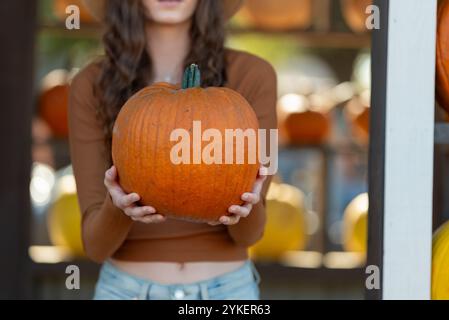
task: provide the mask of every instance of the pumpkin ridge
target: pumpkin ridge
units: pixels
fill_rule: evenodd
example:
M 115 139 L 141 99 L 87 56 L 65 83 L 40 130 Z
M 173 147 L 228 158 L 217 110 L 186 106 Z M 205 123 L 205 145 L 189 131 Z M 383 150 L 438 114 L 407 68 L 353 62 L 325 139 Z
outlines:
M 237 109 L 236 112 L 237 110 L 236 114 L 238 113 L 239 115 L 238 120 L 241 121 L 243 115 L 240 109 L 241 108 L 236 108 L 232 100 L 225 94 L 224 95 L 222 91 L 221 93 L 233 108 L 233 109 Z M 235 160 L 235 164 L 234 164 L 238 169 L 236 173 L 236 176 L 240 176 L 242 175 L 241 173 L 242 169 L 241 166 L 237 165 L 236 160 L 236 145 L 234 141 L 233 146 L 234 144 L 234 150 L 233 163 Z M 232 195 L 237 193 L 239 187 L 237 183 L 233 183 L 233 188 L 231 194 Z M 239 203 L 235 203 L 235 205 L 239 205 Z
M 132 141 L 131 138 L 133 134 L 132 130 L 126 130 L 124 138 L 123 138 L 126 142 L 125 151 L 122 157 L 124 157 L 120 160 L 128 165 L 130 157 L 132 157 L 130 150 L 129 141 Z M 138 108 L 132 107 L 127 106 L 128 110 L 127 110 L 130 114 L 130 118 L 131 118 L 130 122 L 134 125 L 135 118 L 135 114 L 138 112 Z M 120 178 L 120 174 L 119 170 L 117 170 L 118 178 L 118 180 L 125 192 L 129 193 L 130 191 L 127 186 L 128 184 L 127 182 Z
M 137 141 L 134 143 L 138 146 L 142 146 L 141 145 L 146 142 L 147 137 L 142 135 L 137 134 L 137 132 L 144 132 L 146 125 L 147 118 L 143 116 L 146 108 L 140 108 L 140 109 L 136 117 L 137 117 L 137 121 L 135 125 L 137 129 L 138 130 L 134 130 L 134 136 L 132 141 Z M 138 163 L 138 168 L 145 168 L 141 165 L 145 165 L 141 162 L 143 162 L 143 157 L 136 157 L 138 158 L 134 160 Z M 133 185 L 137 185 L 135 184 L 141 185 L 142 183 L 139 178 L 139 181 L 133 181 Z M 141 198 L 143 195 L 138 194 Z M 137 191 L 133 190 L 131 191 L 135 192 Z
M 153 99 L 146 103 L 146 108 L 150 108 L 151 110 L 149 115 L 146 119 L 145 123 L 145 127 L 149 126 L 151 129 L 154 115 L 156 109 L 155 104 Z M 148 169 L 144 163 L 143 159 L 148 159 L 150 155 L 148 149 L 144 148 L 145 149 L 143 152 L 144 154 L 140 161 L 143 166 L 143 168 L 147 169 L 148 171 L 153 170 L 154 170 L 154 165 L 151 165 Z M 151 193 L 151 182 L 147 182 L 143 190 L 145 197 L 146 195 Z M 146 135 L 146 144 L 150 144 L 151 142 L 151 134 Z M 154 176 L 152 172 L 150 179 L 155 177 Z M 150 206 L 154 206 L 151 203 Z M 144 195 L 140 195 L 141 197 Z
M 191 111 L 191 120 L 189 124 L 190 127 L 191 125 L 191 133 L 193 133 L 193 122 L 195 119 L 195 113 L 196 107 L 195 103 L 194 103 L 190 105 Z M 192 179 L 192 170 L 188 170 L 188 180 L 186 181 L 191 181 Z M 194 165 L 193 162 L 194 157 L 193 152 L 192 153 L 191 151 L 191 161 L 192 165 Z M 184 93 L 185 97 L 188 98 L 188 96 L 187 95 L 191 92 L 186 90 Z M 190 141 L 192 145 L 192 147 L 193 147 L 193 141 Z M 192 151 L 194 150 L 193 149 L 193 148 L 191 150 Z
M 136 135 L 134 131 L 132 130 L 128 130 L 126 137 L 126 143 L 127 143 L 125 155 L 125 163 L 128 165 L 133 162 L 133 156 L 131 152 L 131 148 L 135 147 L 134 146 L 129 144 L 130 141 L 133 141 Z M 137 127 L 137 124 L 140 118 L 140 116 L 141 108 L 136 108 L 135 105 L 127 106 L 130 111 L 131 111 L 132 127 Z M 133 190 L 129 189 L 129 185 L 133 185 L 135 184 L 135 180 L 131 177 L 127 179 L 129 180 L 123 182 L 124 191 L 127 193 L 135 192 Z
M 232 195 L 231 188 L 227 187 L 230 185 L 229 179 L 229 175 L 226 175 L 224 181 L 224 190 L 222 190 L 222 192 L 223 196 L 227 199 L 231 199 Z M 220 100 L 215 98 L 218 97 L 218 93 L 221 93 L 221 88 L 215 88 L 218 90 L 209 90 L 213 88 L 209 88 L 205 91 L 210 95 L 212 95 L 215 99 L 213 100 Z M 224 162 L 226 166 L 226 145 L 225 140 L 226 136 L 224 136 L 222 143 L 223 143 L 222 148 L 222 161 L 224 158 Z M 229 116 L 235 118 L 235 114 L 230 112 L 224 112 L 224 114 L 227 118 L 225 119 L 229 120 Z M 218 108 L 223 111 L 223 109 L 221 105 L 219 106 L 215 106 Z
M 205 102 L 206 108 L 211 106 L 213 107 L 217 107 L 212 105 L 211 105 L 209 97 L 208 92 L 202 90 L 201 93 L 203 95 Z M 216 187 L 217 183 L 217 170 L 214 170 L 214 174 L 212 184 L 212 190 L 218 194 L 219 194 L 219 192 Z M 210 113 L 206 111 L 205 113 L 206 117 L 204 123 L 205 121 L 206 128 L 213 127 L 213 126 L 209 125 L 213 123 L 210 120 Z M 215 211 L 215 206 L 211 203 L 207 211 Z M 210 164 L 210 166 L 216 166 L 216 164 Z M 214 157 L 215 159 L 215 155 L 214 153 Z M 213 206 L 214 208 L 211 207 Z
M 237 100 L 241 100 L 243 97 L 239 94 L 235 94 L 232 91 L 229 95 L 225 94 L 226 99 L 231 102 L 231 104 L 236 111 L 240 116 L 240 122 L 243 118 L 246 122 L 241 126 L 245 130 L 252 127 L 249 122 L 250 117 L 245 115 L 245 110 L 239 107 L 239 104 L 235 101 L 233 99 Z M 254 184 L 255 178 L 251 176 L 251 170 L 245 170 L 245 166 L 236 164 L 239 168 L 239 171 L 243 171 L 244 177 L 243 181 L 252 181 Z M 249 164 L 249 155 L 247 152 L 244 156 L 244 162 Z M 251 116 L 255 116 L 251 106 L 249 107 L 248 112 L 249 114 L 251 111 Z M 242 204 L 243 202 L 239 196 L 239 203 L 236 204 Z M 258 129 L 258 122 L 256 117 L 256 124 Z M 250 192 L 253 190 L 245 190 L 245 192 Z M 234 96 L 232 100 L 230 96 Z M 248 146 L 250 145 L 248 140 Z M 240 186 L 236 186 L 237 189 Z M 247 186 L 245 184 L 245 189 Z M 249 151 L 249 147 L 248 147 L 248 151 Z M 251 188 L 251 186 L 247 187 Z M 257 135 L 256 140 L 257 142 Z M 257 164 L 257 157 L 256 162 Z
M 181 176 L 180 174 L 182 170 L 181 166 L 183 165 L 181 163 L 180 165 L 176 165 L 174 171 L 173 169 L 172 181 L 176 180 L 175 176 L 179 175 Z M 176 127 L 176 124 L 179 123 L 179 116 L 180 112 L 179 108 L 172 108 L 175 109 L 174 119 L 174 123 L 172 127 Z M 178 207 L 183 203 L 179 203 L 183 200 L 179 197 L 175 197 L 175 203 L 176 203 Z M 184 99 L 180 101 L 182 101 L 185 99 L 185 95 L 180 94 L 180 100 L 181 98 Z M 185 189 L 185 184 L 184 186 L 183 180 L 181 184 L 183 190 L 182 191 Z
M 249 107 L 250 108 L 246 110 L 239 107 L 239 100 L 244 100 L 244 97 L 235 91 L 230 93 L 234 100 L 235 99 L 234 103 L 234 107 L 240 109 L 241 113 L 242 112 L 247 114 L 242 118 L 246 120 L 245 130 L 254 126 L 250 122 L 250 120 L 254 120 L 254 125 L 257 129 L 255 133 L 256 135 L 255 140 L 256 138 L 256 157 L 255 162 L 256 160 L 256 165 L 260 166 L 258 154 L 258 149 L 259 143 L 258 136 L 259 122 L 256 115 L 255 115 L 254 111 L 248 102 Z M 258 174 L 259 168 L 257 168 L 256 174 L 254 177 L 251 173 L 251 170 L 247 170 L 245 178 L 247 178 L 242 181 L 252 181 L 254 182 Z M 252 188 L 251 184 L 245 192 L 252 192 Z M 249 153 L 247 153 L 246 156 L 246 161 L 249 165 Z M 248 152 L 249 152 L 249 141 L 248 143 Z
M 155 148 L 153 149 L 153 153 L 152 158 L 157 160 L 158 154 L 159 138 L 159 134 L 161 129 L 160 126 L 156 126 L 156 130 L 154 134 L 155 140 L 154 139 Z M 162 98 L 157 96 L 157 100 L 153 101 L 153 102 L 157 107 L 157 113 L 155 110 L 155 118 L 154 122 L 159 123 L 162 110 L 161 103 L 155 103 Z M 155 165 L 152 166 L 152 171 L 151 175 L 155 180 L 159 180 L 158 171 L 158 165 L 161 165 L 156 161 L 155 160 Z M 154 208 L 157 210 L 158 212 L 158 208 Z M 164 196 L 165 198 L 165 193 Z

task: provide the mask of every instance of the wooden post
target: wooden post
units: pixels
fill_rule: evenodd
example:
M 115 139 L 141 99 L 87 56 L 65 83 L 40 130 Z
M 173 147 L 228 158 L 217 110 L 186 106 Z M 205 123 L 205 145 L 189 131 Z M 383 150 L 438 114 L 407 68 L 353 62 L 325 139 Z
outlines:
M 31 122 L 33 99 L 32 89 L 33 83 L 34 38 L 36 18 L 36 1 L 22 0 L 0 1 L 0 39 L 2 39 L 2 50 L 0 50 L 0 96 L 2 100 L 2 105 L 0 109 L 0 144 L 2 148 L 2 154 L 0 158 L 1 177 L 0 182 L 0 251 L 2 255 L 0 266 L 0 299 L 27 298 L 30 286 L 28 269 L 30 264 L 27 253 L 29 242 L 29 228 L 30 214 L 29 185 L 31 166 Z
M 379 266 L 382 278 L 380 290 L 367 290 L 368 299 L 430 299 L 432 214 L 432 192 L 434 137 L 434 99 L 436 12 L 436 0 L 423 1 L 419 0 L 378 0 L 373 3 L 381 9 L 381 29 L 373 32 L 373 60 L 372 105 L 369 190 L 370 199 L 368 264 Z

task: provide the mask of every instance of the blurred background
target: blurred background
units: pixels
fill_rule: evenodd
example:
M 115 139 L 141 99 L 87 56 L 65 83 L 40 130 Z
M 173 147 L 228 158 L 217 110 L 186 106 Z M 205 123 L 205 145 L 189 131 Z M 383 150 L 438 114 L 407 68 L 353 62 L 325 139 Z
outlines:
M 280 132 L 279 171 L 270 188 L 267 198 L 267 225 L 264 238 L 249 251 L 262 277 L 261 294 L 264 299 L 363 299 L 365 295 L 365 275 L 368 203 L 367 189 L 371 80 L 371 33 L 365 28 L 366 8 L 372 0 L 246 0 L 246 5 L 229 24 L 228 46 L 253 53 L 266 59 L 276 68 L 279 82 L 277 106 Z M 84 257 L 80 237 L 80 216 L 67 139 L 67 101 L 71 78 L 88 62 L 102 53 L 101 39 L 102 27 L 87 13 L 80 0 L 15 0 L 0 2 L 0 38 L 8 43 L 6 50 L 0 50 L 0 91 L 3 98 L 0 121 L 0 145 L 5 146 L 0 162 L 2 181 L 0 193 L 0 252 L 7 252 L 0 260 L 0 297 L 24 297 L 36 299 L 91 299 L 100 267 Z M 437 104 L 436 109 L 437 132 L 435 150 L 434 199 L 434 230 L 449 218 L 449 174 L 448 115 Z M 79 5 L 81 10 L 81 30 L 65 29 L 65 7 L 71 4 Z M 78 265 L 81 272 L 81 290 L 67 290 L 65 285 L 67 265 Z
M 273 64 L 278 74 L 279 90 L 278 109 L 280 136 L 279 172 L 268 193 L 268 221 L 265 237 L 250 250 L 263 279 L 261 285 L 262 297 L 276 299 L 362 299 L 364 295 L 364 268 L 366 251 L 368 198 L 367 194 L 367 157 L 369 137 L 370 95 L 370 52 L 371 36 L 365 27 L 367 0 L 247 0 L 245 6 L 229 24 L 228 46 L 253 53 L 266 59 Z M 99 267 L 83 257 L 79 225 L 80 215 L 71 168 L 67 134 L 67 97 L 71 78 L 88 62 L 102 53 L 101 41 L 102 29 L 77 0 L 38 0 L 38 28 L 36 34 L 34 76 L 35 97 L 32 124 L 32 160 L 30 192 L 32 215 L 30 231 L 31 296 L 38 299 L 87 299 L 91 298 Z M 82 277 L 81 290 L 70 291 L 65 288 L 65 268 L 69 263 L 80 266 Z M 75 3 L 81 8 L 81 30 L 68 30 L 63 26 L 66 16 L 65 7 Z

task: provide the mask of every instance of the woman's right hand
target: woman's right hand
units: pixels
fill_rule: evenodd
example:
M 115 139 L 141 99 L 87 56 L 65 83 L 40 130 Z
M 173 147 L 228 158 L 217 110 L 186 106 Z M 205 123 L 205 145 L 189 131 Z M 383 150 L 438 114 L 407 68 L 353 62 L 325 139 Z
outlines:
M 163 215 L 157 214 L 155 208 L 148 206 L 137 206 L 135 203 L 140 200 L 140 196 L 136 193 L 126 194 L 121 187 L 117 181 L 117 170 L 115 166 L 113 166 L 106 171 L 105 176 L 104 183 L 112 199 L 114 205 L 120 209 L 128 216 L 134 221 L 150 224 L 148 223 L 159 223 L 164 221 L 167 219 Z

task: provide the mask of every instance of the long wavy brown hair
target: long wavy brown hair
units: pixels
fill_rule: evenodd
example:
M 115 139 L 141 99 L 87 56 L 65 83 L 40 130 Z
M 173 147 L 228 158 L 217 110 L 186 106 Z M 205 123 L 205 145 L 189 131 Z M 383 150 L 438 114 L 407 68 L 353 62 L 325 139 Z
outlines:
M 145 27 L 146 20 L 144 7 L 141 0 L 108 0 L 106 5 L 105 24 L 105 32 L 103 38 L 105 57 L 101 63 L 101 73 L 94 91 L 100 102 L 97 108 L 97 115 L 104 126 L 105 141 L 109 152 L 112 139 L 112 131 L 115 120 L 122 106 L 133 94 L 149 84 L 152 77 L 152 62 L 147 50 Z M 185 60 L 185 68 L 192 63 L 198 64 L 202 72 L 202 83 L 203 87 L 212 86 L 222 86 L 226 81 L 224 47 L 225 33 L 222 1 L 210 0 L 199 0 L 192 21 L 190 33 L 191 48 Z

